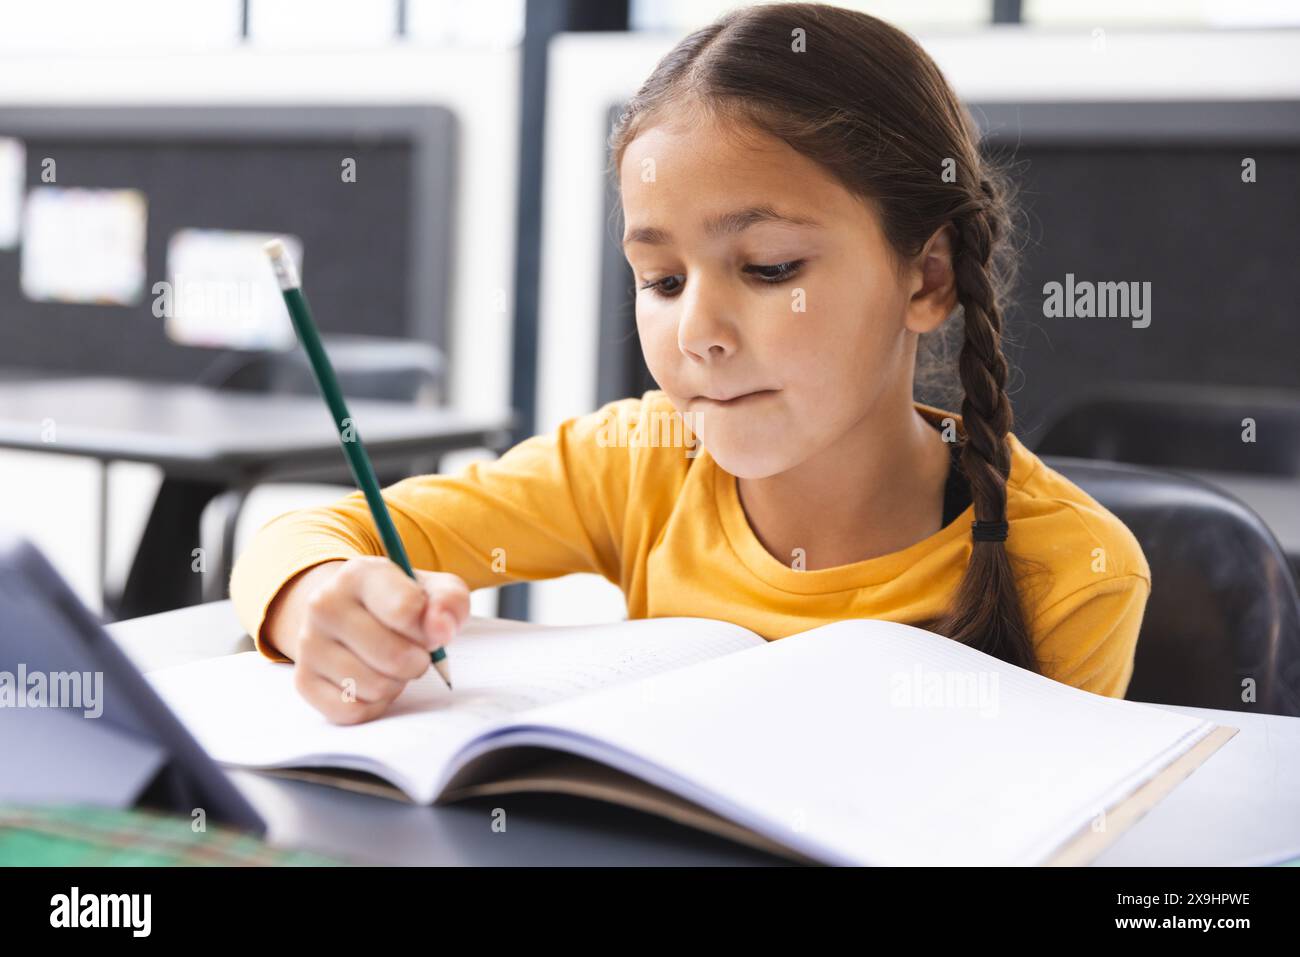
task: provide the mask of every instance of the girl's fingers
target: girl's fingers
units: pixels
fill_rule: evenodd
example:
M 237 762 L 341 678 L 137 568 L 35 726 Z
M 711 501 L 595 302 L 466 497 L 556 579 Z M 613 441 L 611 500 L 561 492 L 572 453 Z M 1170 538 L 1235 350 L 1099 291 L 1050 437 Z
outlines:
M 378 557 L 352 559 L 341 574 L 347 576 L 346 589 L 378 620 L 390 629 L 407 636 L 422 647 L 426 643 L 420 622 L 427 603 L 427 595 L 418 583 L 410 578 L 390 559 Z
M 298 640 L 294 681 L 302 696 L 333 723 L 354 724 L 380 717 L 409 681 L 422 677 L 429 670 L 429 652 L 447 643 L 469 615 L 470 605 L 468 585 L 453 573 L 417 572 L 418 580 L 412 580 L 395 564 L 382 556 L 347 560 L 332 579 L 309 596 Z
M 421 587 L 429 597 L 430 604 L 436 604 L 445 610 L 450 611 L 458 624 L 463 624 L 470 614 L 470 593 L 466 582 L 458 576 L 450 573 L 440 572 L 417 571 L 416 575 Z
M 406 576 L 399 567 L 386 558 L 372 556 L 349 560 L 339 573 L 335 587 L 318 596 L 318 620 L 329 624 L 328 631 L 350 645 L 349 632 L 332 624 L 347 613 L 346 606 L 355 601 L 387 629 L 407 637 L 427 652 L 448 643 L 470 614 L 469 589 L 463 579 L 453 573 L 416 571 L 416 581 Z
M 305 636 L 300 646 L 299 668 L 309 671 L 329 681 L 345 701 L 349 696 L 362 703 L 387 705 L 403 690 L 407 679 L 392 677 L 373 668 L 352 649 L 331 636 L 318 632 L 314 632 Z M 428 667 L 426 654 L 421 673 Z
M 469 616 L 470 608 L 469 590 L 465 582 L 455 574 L 435 572 L 416 572 L 422 587 L 428 596 L 428 601 L 423 613 L 421 623 L 422 632 L 431 639 L 430 648 L 436 648 L 451 641 L 453 637 Z
M 358 699 L 350 699 L 341 688 L 328 679 L 299 663 L 294 668 L 294 683 L 297 690 L 304 699 L 332 723 L 349 725 L 362 723 L 381 716 L 389 702 L 368 702 Z
M 428 649 L 406 635 L 392 630 L 357 602 L 348 602 L 341 605 L 326 625 L 318 630 L 350 651 L 366 665 L 379 674 L 403 682 L 421 677 L 429 667 Z

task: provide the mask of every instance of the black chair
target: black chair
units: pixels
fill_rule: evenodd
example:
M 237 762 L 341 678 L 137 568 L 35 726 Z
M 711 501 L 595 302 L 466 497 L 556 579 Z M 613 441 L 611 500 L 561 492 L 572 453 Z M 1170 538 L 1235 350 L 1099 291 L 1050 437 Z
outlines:
M 1285 477 L 1300 477 L 1300 391 L 1186 384 L 1147 384 L 1125 383 L 1102 386 L 1083 395 L 1055 412 L 1033 450 L 1038 454 L 1127 462 L 1164 468 L 1235 472 Z M 1244 419 L 1254 420 L 1258 441 L 1242 441 Z
M 1152 589 L 1137 647 L 1134 674 L 1126 696 L 1132 700 L 1294 716 L 1300 716 L 1300 597 L 1283 552 L 1269 529 L 1251 509 L 1224 491 L 1193 477 L 1124 464 L 1046 455 L 1043 462 L 1072 481 L 1125 523 L 1140 543 L 1152 572 Z M 1246 681 L 1254 683 L 1254 701 L 1242 701 Z
M 1300 503 L 1300 391 L 1170 383 L 1114 383 L 1095 388 L 1056 409 L 1034 450 L 1037 454 L 1126 462 L 1159 468 L 1200 472 L 1215 484 L 1231 489 L 1234 474 L 1250 484 L 1285 483 L 1295 489 L 1296 500 Z M 1300 584 L 1300 547 L 1292 536 L 1281 532 L 1295 581 Z M 1242 441 L 1246 419 L 1254 423 L 1255 442 Z M 1291 522 L 1287 516 L 1265 513 L 1270 522 Z

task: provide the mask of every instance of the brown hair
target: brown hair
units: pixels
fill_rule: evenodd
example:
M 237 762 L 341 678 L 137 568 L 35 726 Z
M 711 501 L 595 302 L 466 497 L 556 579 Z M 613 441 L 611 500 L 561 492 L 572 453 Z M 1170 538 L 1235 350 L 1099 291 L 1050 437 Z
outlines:
M 675 113 L 697 105 L 732 123 L 771 134 L 820 164 L 855 194 L 873 203 L 898 262 L 918 255 L 928 238 L 947 223 L 953 226 L 955 287 L 965 331 L 957 362 L 962 392 L 961 466 L 970 483 L 977 521 L 1005 522 L 1012 411 L 1006 388 L 1009 367 L 1002 350 L 1004 297 L 1016 259 L 1008 239 L 1012 206 L 1006 176 L 980 156 L 973 122 L 930 57 L 907 34 L 870 15 L 822 4 L 776 3 L 738 8 L 685 38 L 665 56 L 625 108 L 609 140 L 612 175 L 616 176 L 626 148 L 660 111 Z M 970 561 L 944 620 L 927 624 L 951 638 L 1019 666 L 1039 671 L 1022 610 L 1017 580 L 1003 541 L 973 541 Z M 934 373 L 921 368 L 916 381 Z

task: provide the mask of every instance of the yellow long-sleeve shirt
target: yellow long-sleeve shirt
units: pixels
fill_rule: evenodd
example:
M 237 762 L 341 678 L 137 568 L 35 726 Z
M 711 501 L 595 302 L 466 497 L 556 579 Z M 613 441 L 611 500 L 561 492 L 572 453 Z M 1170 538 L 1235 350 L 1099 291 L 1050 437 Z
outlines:
M 458 475 L 418 475 L 388 486 L 383 494 L 414 567 L 455 573 L 472 589 L 583 572 L 600 574 L 623 590 L 629 618 L 696 616 L 733 621 L 770 640 L 846 618 L 880 618 L 916 625 L 939 619 L 954 593 L 971 553 L 972 507 L 934 534 L 900 551 L 842 566 L 812 570 L 793 568 L 771 555 L 752 532 L 739 500 L 735 482 L 686 429 L 663 391 L 653 390 L 565 421 L 555 431 L 524 440 L 495 461 L 472 463 Z M 1122 697 L 1131 679 L 1135 646 L 1150 590 L 1150 572 L 1140 546 L 1125 525 L 1074 484 L 1050 468 L 1011 435 L 1007 547 L 1013 559 L 1025 558 L 1039 571 L 1021 581 L 1021 593 L 1040 666 L 1046 676 L 1100 694 Z M 265 525 L 236 562 L 230 591 L 241 622 L 266 656 L 286 661 L 260 634 L 266 609 L 282 586 L 297 573 L 322 561 L 385 553 L 363 498 L 357 491 L 329 506 L 291 511 Z M 916 402 L 916 409 L 933 423 L 959 415 Z

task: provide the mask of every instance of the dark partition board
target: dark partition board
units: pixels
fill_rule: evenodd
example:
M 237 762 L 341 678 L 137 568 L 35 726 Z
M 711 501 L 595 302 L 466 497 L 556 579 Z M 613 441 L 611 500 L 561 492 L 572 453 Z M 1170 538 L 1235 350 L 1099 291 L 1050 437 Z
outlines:
M 1018 434 L 1031 448 L 1052 416 L 1091 387 L 1119 381 L 1216 383 L 1300 389 L 1300 310 L 1290 283 L 1300 255 L 1300 103 L 1244 103 L 982 104 L 972 110 L 987 132 L 985 151 L 1006 163 L 1019 192 L 1021 265 L 1007 313 L 1007 353 L 1013 367 L 1010 387 Z M 600 401 L 653 387 L 636 339 L 631 273 L 618 248 L 618 195 L 610 185 L 602 228 L 605 239 L 601 335 Z M 1151 324 L 1141 329 L 1122 319 L 1045 317 L 1043 284 L 1064 281 L 1068 272 L 1078 280 L 1151 282 Z M 1242 158 L 1256 159 L 1257 182 L 1242 183 Z M 922 401 L 949 402 L 952 394 L 919 392 Z
M 443 107 L 289 107 L 0 109 L 0 136 L 16 136 L 25 143 L 28 187 L 40 185 L 43 158 L 57 160 L 57 187 L 139 188 L 148 203 L 146 294 L 140 305 L 118 306 L 30 301 L 19 287 L 21 249 L 0 251 L 0 367 L 117 375 L 164 381 L 193 381 L 230 351 L 180 345 L 170 340 L 152 310 L 152 284 L 167 279 L 166 248 L 175 231 L 191 228 L 290 233 L 303 240 L 303 280 L 317 321 L 324 332 L 419 338 L 445 347 L 455 141 L 453 116 Z M 356 159 L 356 182 L 342 181 L 343 158 Z
M 1171 382 L 1274 387 L 1300 391 L 1300 310 L 1287 286 L 1300 258 L 1300 103 L 1263 101 L 1234 103 L 986 104 L 973 110 L 987 132 L 986 151 L 1007 162 L 1019 194 L 1022 261 L 1007 320 L 1017 434 L 1032 447 L 1056 413 L 1069 407 L 1085 390 L 1115 382 Z M 1150 326 L 1139 329 L 1126 319 L 1045 317 L 1043 285 L 1064 280 L 1069 272 L 1078 280 L 1151 282 Z M 1254 159 L 1256 182 L 1242 182 L 1243 159 Z

